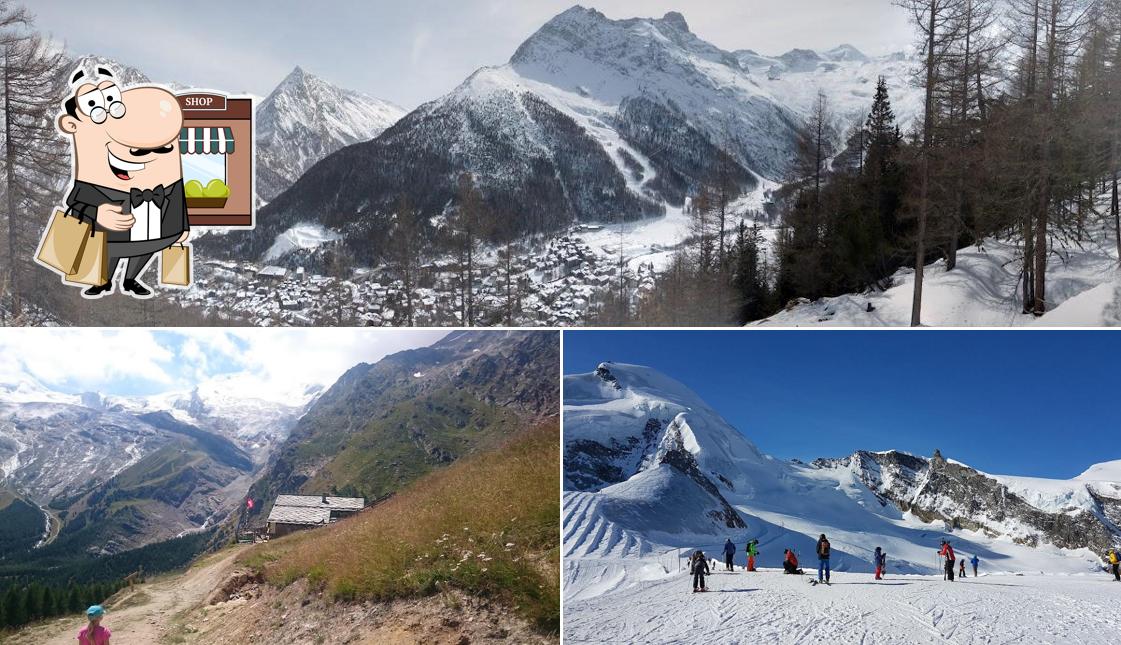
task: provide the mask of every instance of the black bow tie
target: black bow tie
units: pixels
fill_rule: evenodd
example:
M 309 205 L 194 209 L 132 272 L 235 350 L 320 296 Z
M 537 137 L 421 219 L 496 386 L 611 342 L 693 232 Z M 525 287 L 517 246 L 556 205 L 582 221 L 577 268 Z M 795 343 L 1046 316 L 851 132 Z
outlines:
M 166 198 L 165 189 L 162 184 L 150 189 L 142 189 L 132 188 L 129 193 L 129 197 L 132 207 L 135 208 L 146 202 L 151 202 L 161 208 Z

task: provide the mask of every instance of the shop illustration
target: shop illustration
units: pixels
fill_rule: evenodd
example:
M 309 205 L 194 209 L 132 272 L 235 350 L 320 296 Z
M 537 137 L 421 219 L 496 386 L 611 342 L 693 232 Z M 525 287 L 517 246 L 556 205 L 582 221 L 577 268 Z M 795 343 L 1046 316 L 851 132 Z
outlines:
M 253 196 L 252 119 L 253 111 L 251 99 L 228 97 L 219 93 L 191 92 L 177 96 L 184 118 L 179 140 L 189 221 L 192 226 L 253 227 L 254 221 Z

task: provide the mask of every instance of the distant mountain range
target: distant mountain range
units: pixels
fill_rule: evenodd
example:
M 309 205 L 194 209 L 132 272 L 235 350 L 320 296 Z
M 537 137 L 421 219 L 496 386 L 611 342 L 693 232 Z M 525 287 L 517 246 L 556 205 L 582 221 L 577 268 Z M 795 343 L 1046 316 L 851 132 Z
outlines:
M 238 505 L 260 466 L 266 461 L 274 445 L 282 441 L 316 391 L 307 391 L 306 400 L 282 404 L 232 396 L 209 384 L 186 393 L 137 398 L 106 397 L 96 393 L 73 395 L 53 391 L 28 376 L 18 382 L 0 383 L 0 487 L 47 510 L 60 519 L 63 527 L 51 549 L 102 555 L 111 554 L 219 524 Z

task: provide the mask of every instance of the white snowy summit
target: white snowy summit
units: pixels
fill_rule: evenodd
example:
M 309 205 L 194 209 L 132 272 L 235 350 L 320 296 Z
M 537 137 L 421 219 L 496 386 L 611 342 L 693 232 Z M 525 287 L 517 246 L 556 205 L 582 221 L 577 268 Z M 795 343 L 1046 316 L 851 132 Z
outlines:
M 262 200 L 269 201 L 293 183 L 313 164 L 344 146 L 374 138 L 399 120 L 406 110 L 389 102 L 354 91 L 338 87 L 308 72 L 298 66 L 257 106 L 256 118 L 258 172 L 257 193 Z
M 764 567 L 779 567 L 784 549 L 791 548 L 810 566 L 817 537 L 826 532 L 832 544 L 834 571 L 871 572 L 871 553 L 877 545 L 888 551 L 896 573 L 926 574 L 938 572 L 936 553 L 941 538 L 949 539 L 960 554 L 979 556 L 988 572 L 1088 573 L 1100 569 L 1102 552 L 1121 543 L 1121 479 L 1117 462 L 1092 467 L 1083 475 L 1069 482 L 987 475 L 936 453 L 929 459 L 895 451 L 857 453 L 840 459 L 819 459 L 810 464 L 782 461 L 765 455 L 687 387 L 650 368 L 606 362 L 590 373 L 564 377 L 564 513 L 565 595 L 568 600 L 586 600 L 678 572 L 680 552 L 700 548 L 717 558 L 726 537 L 736 541 L 741 566 L 745 541 L 757 537 Z

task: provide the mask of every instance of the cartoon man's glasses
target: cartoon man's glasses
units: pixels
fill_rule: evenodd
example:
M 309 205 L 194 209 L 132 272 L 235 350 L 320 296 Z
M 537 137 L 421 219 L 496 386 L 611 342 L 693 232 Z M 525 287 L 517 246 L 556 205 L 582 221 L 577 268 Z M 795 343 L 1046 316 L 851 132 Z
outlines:
M 104 123 L 108 117 L 119 118 L 123 117 L 126 111 L 125 105 L 120 98 L 120 91 L 114 84 L 103 88 L 91 90 L 76 97 L 77 106 L 80 111 L 88 116 L 96 124 Z

